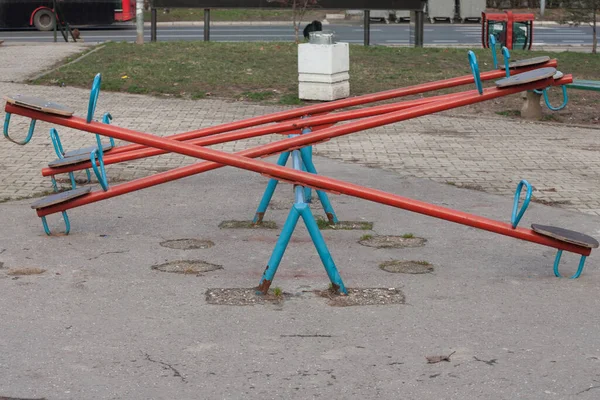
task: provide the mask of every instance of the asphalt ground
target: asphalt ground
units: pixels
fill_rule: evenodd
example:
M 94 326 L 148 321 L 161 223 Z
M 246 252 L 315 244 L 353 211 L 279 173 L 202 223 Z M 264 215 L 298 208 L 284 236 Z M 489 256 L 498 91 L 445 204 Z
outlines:
M 242 306 L 208 304 L 207 289 L 250 288 L 257 286 L 293 200 L 291 185 L 281 184 L 265 219 L 280 225 L 275 230 L 219 229 L 222 220 L 251 220 L 268 179 L 248 172 L 226 168 L 70 211 L 71 235 L 47 237 L 28 200 L 0 204 L 0 290 L 2 301 L 0 312 L 0 396 L 55 399 L 193 399 L 309 398 L 582 399 L 597 399 L 600 346 L 597 288 L 600 282 L 596 252 L 589 259 L 584 274 L 576 280 L 554 278 L 552 271 L 555 250 L 346 196 L 330 196 L 339 219 L 374 222 L 373 231 L 325 230 L 323 235 L 346 286 L 353 289 L 376 288 L 402 290 L 406 304 L 334 307 L 312 291 L 328 289 L 327 276 L 304 227 L 299 224 L 272 284 L 286 293 L 283 303 Z M 508 222 L 512 205 L 511 198 L 461 189 L 421 179 L 403 178 L 393 173 L 315 157 L 317 168 L 325 175 Z M 600 218 L 533 203 L 520 224 L 547 223 L 600 236 Z M 375 249 L 357 243 L 363 235 L 402 235 L 408 233 L 428 240 L 423 248 Z M 180 260 L 203 260 L 223 268 L 197 275 L 159 272 L 150 267 Z M 387 273 L 377 266 L 387 260 L 429 261 L 435 271 L 417 275 Z M 162 241 L 184 239 L 211 240 L 215 245 L 209 249 L 177 250 L 161 246 Z M 574 272 L 579 257 L 565 253 L 562 270 L 565 275 Z M 26 267 L 47 270 L 40 275 L 12 276 L 11 270 Z M 450 360 L 430 364 L 426 356 L 450 356 Z M 50 227 L 60 229 L 59 216 L 50 216 Z M 313 207 L 316 216 L 324 213 Z

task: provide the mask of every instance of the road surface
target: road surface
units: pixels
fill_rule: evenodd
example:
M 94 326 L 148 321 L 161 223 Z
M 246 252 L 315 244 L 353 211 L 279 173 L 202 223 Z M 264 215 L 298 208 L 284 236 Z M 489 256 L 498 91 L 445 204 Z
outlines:
M 294 39 L 293 28 L 285 26 L 211 26 L 211 41 L 289 41 Z M 481 29 L 480 24 L 426 24 L 424 35 L 425 44 L 434 45 L 473 45 L 478 47 L 481 43 Z M 534 45 L 591 45 L 592 39 L 591 27 L 539 26 L 534 28 Z M 371 24 L 371 43 L 388 45 L 409 43 L 409 24 Z M 131 25 L 127 27 L 95 28 L 82 30 L 82 36 L 86 42 L 119 41 L 134 42 L 136 37 L 135 28 Z M 193 40 L 203 40 L 203 27 L 174 26 L 158 28 L 158 41 Z M 52 32 L 40 32 L 33 30 L 10 31 L 0 30 L 0 40 L 28 42 L 48 42 L 53 40 Z M 331 24 L 324 28 L 335 31 L 337 40 L 353 43 L 363 43 L 363 29 L 361 25 L 341 25 Z M 151 40 L 149 27 L 145 32 L 146 40 Z

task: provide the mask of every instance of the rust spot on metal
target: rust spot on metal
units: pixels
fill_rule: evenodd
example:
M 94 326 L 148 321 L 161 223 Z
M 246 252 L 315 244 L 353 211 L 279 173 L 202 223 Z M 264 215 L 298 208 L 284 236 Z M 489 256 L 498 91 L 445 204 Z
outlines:
M 334 224 L 335 223 L 334 221 L 334 217 L 332 213 L 328 212 L 327 211 L 326 215 L 330 224 Z
M 330 290 L 335 293 L 338 294 L 340 293 L 340 286 L 332 282 L 331 285 Z
M 263 280 L 261 284 L 257 287 L 257 291 L 261 292 L 264 295 L 266 295 L 272 282 L 269 280 L 265 280 L 267 279 Z
M 257 212 L 255 216 L 255 224 L 259 224 L 262 223 L 264 215 L 264 212 Z

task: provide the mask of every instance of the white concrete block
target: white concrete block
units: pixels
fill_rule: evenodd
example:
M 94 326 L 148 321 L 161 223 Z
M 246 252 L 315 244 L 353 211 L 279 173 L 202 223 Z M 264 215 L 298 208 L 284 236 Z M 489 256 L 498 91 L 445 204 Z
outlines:
M 350 93 L 350 86 L 348 81 L 341 81 L 343 82 L 331 83 L 309 82 L 299 82 L 299 99 L 311 100 L 331 101 L 343 98 L 349 97 Z
M 339 43 L 323 45 L 317 44 L 304 43 L 299 45 L 298 52 L 298 73 L 321 74 L 332 74 L 349 71 L 349 43 Z
M 299 82 L 308 82 L 329 83 L 336 83 L 349 80 L 349 74 L 346 72 L 335 74 L 299 74 Z

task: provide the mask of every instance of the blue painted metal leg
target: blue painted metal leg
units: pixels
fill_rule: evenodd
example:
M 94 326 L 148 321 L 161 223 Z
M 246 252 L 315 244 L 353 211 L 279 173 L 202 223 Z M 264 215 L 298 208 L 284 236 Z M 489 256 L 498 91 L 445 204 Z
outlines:
M 562 277 L 559 271 L 559 267 L 560 261 L 562 254 L 562 250 L 558 250 L 555 260 L 554 265 L 554 273 L 556 277 Z M 583 271 L 585 264 L 585 262 L 587 257 L 585 256 L 581 256 L 580 262 L 578 268 L 578 269 L 574 275 L 569 278 L 571 279 L 575 279 L 579 278 L 579 277 Z
M 254 218 L 252 222 L 256 224 L 262 222 L 264 215 L 271 200 L 278 183 L 278 180 L 274 179 L 270 179 L 257 210 Z M 290 154 L 289 152 L 285 152 L 280 154 L 280 155 L 276 165 L 285 166 L 289 158 Z
M 305 147 L 306 151 L 302 152 L 303 170 L 303 171 L 307 172 L 311 172 L 306 168 L 308 168 L 306 164 L 307 162 L 314 165 L 312 162 L 312 157 L 313 153 L 312 150 L 312 146 L 307 146 L 309 147 Z M 305 199 L 306 203 L 312 203 L 312 190 L 309 186 L 304 188 L 305 192 Z M 305 162 L 304 160 L 306 157 L 307 161 Z
M 293 207 L 290 212 L 268 263 L 265 271 L 257 289 L 257 291 L 263 294 L 267 293 L 283 256 L 296 225 L 300 216 L 299 212 Z
M 329 251 L 325 243 L 324 239 L 312 214 L 309 207 L 305 204 L 297 204 L 293 207 L 299 210 L 309 233 L 332 284 L 334 289 L 343 294 L 347 294 L 347 290 L 341 278 Z
M 321 203 L 323 207 L 329 222 L 335 224 L 339 222 L 339 221 L 332 206 L 326 193 L 320 190 L 316 190 L 318 196 Z M 317 171 L 312 161 L 312 157 L 308 155 L 311 154 L 310 149 L 307 147 L 300 150 L 304 166 L 305 166 L 308 172 L 313 174 L 317 174 Z

